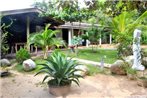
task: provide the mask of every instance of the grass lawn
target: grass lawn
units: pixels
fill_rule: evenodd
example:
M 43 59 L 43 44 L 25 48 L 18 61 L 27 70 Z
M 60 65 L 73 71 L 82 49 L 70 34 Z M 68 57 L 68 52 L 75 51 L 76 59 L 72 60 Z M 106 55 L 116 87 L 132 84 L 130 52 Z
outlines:
M 93 61 L 100 62 L 103 56 L 104 57 L 105 56 L 107 58 L 104 58 L 104 62 L 106 63 L 110 63 L 110 64 L 114 63 L 117 59 L 117 50 L 113 50 L 103 49 L 99 49 L 94 52 L 90 49 L 80 49 L 79 48 L 78 53 L 77 57 L 76 54 L 71 52 L 72 51 L 68 50 L 63 51 L 63 53 L 70 57 L 73 57 L 82 59 L 89 60 Z
M 102 49 L 98 49 L 98 50 L 94 52 L 90 49 L 79 49 L 78 56 L 75 55 L 77 54 L 70 52 L 72 51 L 68 50 L 62 51 L 64 54 L 70 56 L 70 57 L 74 57 L 88 60 L 100 62 L 102 57 L 105 56 L 107 57 L 104 59 L 105 64 L 106 63 L 110 63 L 110 64 L 115 62 L 117 59 L 117 51 L 115 50 Z M 29 74 L 33 73 L 34 74 L 39 71 L 39 70 L 42 66 L 38 64 L 46 63 L 44 62 L 46 61 L 41 58 L 38 58 L 34 60 L 36 64 L 36 69 L 28 72 L 26 73 L 31 73 Z M 96 73 L 101 73 L 101 70 L 99 69 L 95 66 L 90 65 L 86 65 L 90 71 L 89 75 L 98 74 Z M 25 73 L 26 71 L 23 70 L 22 64 L 18 64 L 12 69 L 19 71 L 19 72 L 23 72 Z
M 105 68 L 101 69 L 100 67 L 91 65 L 86 65 L 88 69 L 88 75 L 90 76 L 95 75 L 99 73 L 104 74 L 110 74 L 110 73 L 109 69 Z
M 45 62 L 45 60 L 41 59 L 38 59 L 34 60 L 36 64 L 36 69 L 31 71 L 24 71 L 22 65 L 23 64 L 17 64 L 13 69 L 18 71 L 19 72 L 30 74 L 34 74 L 35 75 L 39 70 L 42 66 L 38 64 L 46 63 Z M 84 65 L 87 66 L 88 70 L 89 70 L 88 75 L 90 76 L 95 75 L 99 73 L 106 74 L 106 71 L 108 73 L 109 72 L 108 69 L 104 68 L 103 70 L 99 67 L 91 65 Z

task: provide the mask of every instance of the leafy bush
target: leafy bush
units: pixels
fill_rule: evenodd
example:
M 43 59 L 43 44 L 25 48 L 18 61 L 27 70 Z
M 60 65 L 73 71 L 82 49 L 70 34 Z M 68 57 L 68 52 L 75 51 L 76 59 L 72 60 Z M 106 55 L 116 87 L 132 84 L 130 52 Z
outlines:
M 5 32 L 1 34 L 1 53 L 3 57 L 6 53 L 7 55 L 7 52 L 9 48 L 8 43 L 7 45 L 7 40 L 6 40 L 8 36 L 8 32 Z
M 141 38 L 141 43 L 147 45 L 147 32 L 144 32 L 141 36 L 142 40 Z
M 129 67 L 130 68 L 126 69 L 128 74 L 132 74 L 133 75 L 137 74 L 137 71 L 136 70 Z
M 21 63 L 25 60 L 30 58 L 30 54 L 26 49 L 22 48 L 18 51 L 17 50 L 16 56 L 16 60 L 20 63 Z

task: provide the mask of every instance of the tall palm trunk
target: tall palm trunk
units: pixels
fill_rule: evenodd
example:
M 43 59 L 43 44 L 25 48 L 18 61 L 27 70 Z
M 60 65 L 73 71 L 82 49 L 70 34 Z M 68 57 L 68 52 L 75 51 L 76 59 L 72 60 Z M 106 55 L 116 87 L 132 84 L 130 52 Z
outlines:
M 47 59 L 48 50 L 48 46 L 47 45 L 44 49 L 44 59 Z

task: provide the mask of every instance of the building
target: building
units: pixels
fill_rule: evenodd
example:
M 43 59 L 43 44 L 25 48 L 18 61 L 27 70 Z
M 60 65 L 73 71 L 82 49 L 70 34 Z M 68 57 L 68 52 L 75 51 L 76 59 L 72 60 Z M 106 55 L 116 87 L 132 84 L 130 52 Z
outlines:
M 51 17 L 40 17 L 39 15 L 42 11 L 36 8 L 28 8 L 26 9 L 22 9 L 14 10 L 4 11 L 0 12 L 1 15 L 3 16 L 1 20 L 1 25 L 5 24 L 7 25 L 11 24 L 10 27 L 6 28 L 5 30 L 9 32 L 10 33 L 8 37 L 8 43 L 10 47 L 9 52 L 9 53 L 13 53 L 17 51 L 21 46 L 23 47 L 27 44 L 29 36 L 32 33 L 37 32 L 41 29 L 45 27 L 46 24 L 50 23 L 51 25 L 51 29 L 57 29 L 61 30 L 61 33 L 56 37 L 62 37 L 62 38 L 68 45 L 69 47 L 71 44 L 71 40 L 73 36 L 81 35 L 84 32 L 80 32 L 81 28 L 83 30 L 85 30 L 91 27 L 92 25 L 87 23 L 83 23 L 75 22 L 70 23 L 68 22 L 64 24 L 64 21 L 58 20 L 56 20 Z M 102 38 L 99 39 L 99 43 L 100 45 L 104 43 L 112 43 L 112 39 L 111 34 L 107 34 Z M 100 26 L 97 24 L 93 25 L 98 28 Z M 27 47 L 30 51 L 30 46 L 28 46 Z M 4 29 L 2 30 L 3 32 L 4 30 Z
M 27 40 L 31 32 L 32 33 L 39 31 L 42 28 L 44 28 L 46 24 L 50 23 L 51 24 L 51 28 L 54 29 L 54 26 L 58 26 L 59 25 L 64 24 L 64 22 L 60 20 L 61 21 L 56 20 L 51 17 L 40 17 L 39 15 L 41 12 L 42 11 L 36 8 L 28 8 L 26 9 L 22 9 L 14 10 L 4 11 L 0 12 L 0 13 L 3 17 L 1 19 L 1 27 L 4 23 L 7 27 L 7 25 L 12 24 L 7 28 L 5 30 L 8 31 L 10 33 L 8 37 L 8 43 L 10 47 L 9 53 L 10 51 L 11 53 L 16 52 L 20 47 L 18 46 L 22 46 L 27 45 L 28 40 Z M 29 48 L 30 48 L 30 46 L 26 46 Z M 2 29 L 3 32 L 4 30 L 4 29 Z
M 78 31 L 82 29 L 83 30 L 89 29 L 92 25 L 93 24 L 84 23 L 74 22 L 70 23 L 68 22 L 64 24 L 57 27 L 59 29 L 63 32 L 58 36 L 61 36 L 66 43 L 67 41 L 69 47 L 71 44 L 71 40 L 73 36 L 82 35 L 80 34 L 85 33 L 83 32 Z M 99 45 L 108 43 L 111 44 L 112 42 L 112 36 L 109 32 L 107 33 L 103 32 L 104 34 L 103 35 L 99 40 Z M 93 25 L 97 28 L 101 26 L 97 24 L 96 24 Z M 73 29 L 73 33 L 72 31 Z

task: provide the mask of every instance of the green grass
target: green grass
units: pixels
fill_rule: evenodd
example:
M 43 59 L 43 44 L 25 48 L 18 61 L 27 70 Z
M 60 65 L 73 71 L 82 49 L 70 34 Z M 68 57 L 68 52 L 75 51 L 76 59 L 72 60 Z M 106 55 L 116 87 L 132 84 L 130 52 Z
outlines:
M 63 51 L 63 53 L 69 56 L 69 57 L 73 57 L 82 59 L 89 60 L 93 61 L 100 62 L 103 56 L 104 57 L 105 56 L 107 58 L 104 58 L 104 62 L 106 63 L 110 63 L 110 64 L 114 63 L 117 59 L 117 51 L 115 50 L 98 49 L 98 50 L 94 52 L 90 49 L 80 49 L 79 48 L 78 53 L 77 57 L 76 54 L 71 52 L 70 51 L 70 50 Z
M 105 68 L 101 69 L 100 67 L 91 65 L 86 65 L 88 69 L 89 73 L 87 74 L 90 76 L 95 75 L 99 73 L 104 74 L 110 74 L 110 73 L 109 69 Z
M 104 60 L 105 63 L 114 63 L 117 58 L 117 51 L 115 50 L 108 50 L 100 49 L 94 52 L 90 49 L 80 49 L 78 53 L 78 56 L 76 56 L 76 54 L 69 51 L 71 50 L 62 51 L 63 53 L 71 57 L 74 57 L 88 60 L 100 62 L 102 57 L 102 56 L 106 56 L 106 58 Z M 36 74 L 34 73 L 38 72 L 41 67 L 42 66 L 38 64 L 46 63 L 44 62 L 46 61 L 41 58 L 38 58 L 34 60 L 36 64 L 36 69 L 28 72 L 26 73 Z M 88 67 L 89 71 L 89 75 L 93 75 L 99 73 L 103 72 L 102 71 L 101 69 L 96 66 L 89 65 L 85 65 Z M 22 64 L 17 64 L 13 69 L 18 71 L 21 72 L 25 73 L 27 72 L 23 70 Z
M 93 75 L 103 72 L 99 67 L 91 65 L 86 65 L 89 71 L 88 75 L 92 76 Z

